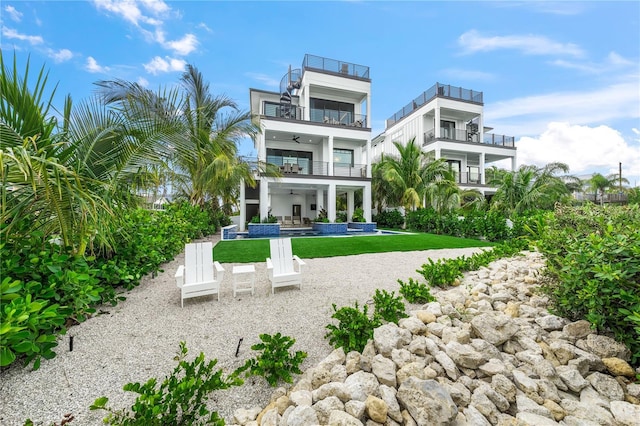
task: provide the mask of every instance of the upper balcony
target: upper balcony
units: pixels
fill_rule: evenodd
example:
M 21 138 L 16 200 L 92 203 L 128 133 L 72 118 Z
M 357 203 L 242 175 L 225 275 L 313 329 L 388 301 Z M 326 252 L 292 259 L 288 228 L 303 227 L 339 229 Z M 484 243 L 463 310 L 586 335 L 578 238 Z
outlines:
M 388 119 L 386 121 L 386 127 L 389 128 L 397 122 L 409 115 L 415 110 L 437 97 L 445 98 L 478 104 L 483 104 L 483 92 L 466 89 L 459 87 L 437 83 L 433 86 L 425 91 Z
M 357 128 L 368 128 L 366 115 L 357 114 L 347 111 L 342 111 L 327 109 L 310 108 L 309 120 L 305 120 L 304 108 L 299 106 L 278 104 L 273 102 L 263 101 L 262 116 L 281 119 L 316 123 L 334 126 L 345 126 Z
M 511 136 L 500 135 L 489 133 L 484 133 L 482 141 L 480 141 L 480 133 L 467 130 L 440 128 L 440 134 L 437 138 L 435 129 L 428 130 L 424 133 L 423 146 L 427 145 L 437 140 L 441 140 L 459 142 L 463 142 L 475 144 L 481 144 L 497 146 L 511 148 L 515 148 L 515 137 Z
M 366 80 L 370 80 L 370 72 L 369 67 L 322 57 L 308 54 L 306 54 L 302 65 L 303 70 L 318 71 L 337 75 L 345 77 L 351 77 Z

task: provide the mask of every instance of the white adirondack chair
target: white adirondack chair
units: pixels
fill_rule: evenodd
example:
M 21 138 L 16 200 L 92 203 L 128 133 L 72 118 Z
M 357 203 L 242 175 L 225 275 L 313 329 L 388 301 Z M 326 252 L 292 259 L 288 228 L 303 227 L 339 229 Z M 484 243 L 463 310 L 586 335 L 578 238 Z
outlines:
M 305 267 L 306 263 L 297 256 L 292 254 L 291 242 L 290 238 L 270 239 L 270 253 L 271 257 L 266 259 L 268 275 L 272 285 L 272 295 L 276 287 L 293 286 L 297 284 L 301 290 L 302 278 L 302 274 Z
M 185 245 L 185 265 L 180 265 L 175 275 L 177 287 L 181 289 L 181 306 L 183 307 L 184 299 L 208 295 L 217 294 L 218 302 L 220 299 L 220 287 L 224 274 L 224 270 L 220 263 L 213 260 L 213 246 L 212 242 L 205 242 L 201 243 L 190 243 Z

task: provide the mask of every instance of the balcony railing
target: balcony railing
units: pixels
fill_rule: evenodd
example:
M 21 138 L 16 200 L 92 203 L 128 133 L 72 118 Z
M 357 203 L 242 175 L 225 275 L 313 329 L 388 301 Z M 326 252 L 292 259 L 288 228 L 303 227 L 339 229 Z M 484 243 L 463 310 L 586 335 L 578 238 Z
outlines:
M 303 69 L 314 69 L 354 77 L 369 79 L 369 67 L 322 57 L 306 54 L 302 65 Z
M 328 124 L 366 128 L 366 115 L 355 114 L 351 112 L 340 111 L 336 110 L 310 108 L 310 121 L 315 122 Z
M 426 131 L 423 136 L 423 146 L 428 144 L 436 140 L 447 140 L 494 145 L 514 148 L 515 144 L 515 138 L 511 136 L 499 135 L 488 133 L 484 133 L 482 143 L 480 140 L 480 134 L 477 132 L 473 132 L 465 130 L 441 128 L 439 137 L 436 137 L 436 129 L 431 129 Z
M 310 113 L 310 117 L 309 122 L 321 123 L 339 126 L 346 126 L 360 128 L 367 128 L 367 119 L 366 115 L 356 114 L 349 112 L 335 110 L 311 108 Z M 299 106 L 289 105 L 283 105 L 266 102 L 263 105 L 263 115 L 267 117 L 272 117 L 300 121 L 308 121 L 304 119 L 304 108 Z
M 343 163 L 333 163 L 333 170 L 330 170 L 328 162 L 312 161 L 302 158 L 293 158 L 287 157 L 269 156 L 268 161 L 279 168 L 284 177 L 309 176 L 324 176 L 347 177 L 359 177 L 357 178 L 367 177 L 367 166 L 364 164 L 356 164 L 352 165 Z
M 483 103 L 483 92 L 476 91 L 455 86 L 447 85 L 437 83 L 425 91 L 388 119 L 386 121 L 386 128 L 390 127 L 398 121 L 407 116 L 415 110 L 433 99 L 437 96 L 457 100 L 481 104 Z

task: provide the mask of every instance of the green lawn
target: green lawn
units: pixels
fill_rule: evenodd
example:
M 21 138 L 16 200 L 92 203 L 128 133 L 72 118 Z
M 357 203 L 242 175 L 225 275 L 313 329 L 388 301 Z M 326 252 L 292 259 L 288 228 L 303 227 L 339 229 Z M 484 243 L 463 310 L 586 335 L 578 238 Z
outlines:
M 394 234 L 396 235 L 340 237 L 300 237 L 292 238 L 292 248 L 294 253 L 302 258 L 315 258 L 386 252 L 476 247 L 483 247 L 492 246 L 492 243 L 473 239 L 466 239 L 440 235 L 426 234 Z M 264 261 L 269 255 L 269 239 L 242 239 L 235 241 L 220 241 L 214 248 L 214 259 L 222 263 L 251 263 Z

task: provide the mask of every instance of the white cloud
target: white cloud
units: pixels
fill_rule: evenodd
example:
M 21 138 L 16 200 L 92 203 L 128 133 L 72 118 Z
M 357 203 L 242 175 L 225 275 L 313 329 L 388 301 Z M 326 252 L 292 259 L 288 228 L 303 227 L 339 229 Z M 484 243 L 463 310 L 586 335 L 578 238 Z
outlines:
M 74 55 L 73 54 L 70 50 L 66 49 L 61 49 L 57 51 L 53 50 L 54 49 L 49 49 L 48 52 L 48 56 L 52 58 L 56 63 L 59 63 L 64 62 L 71 59 Z
M 19 40 L 26 41 L 33 45 L 42 44 L 44 40 L 41 36 L 35 36 L 18 33 L 16 30 L 2 26 L 2 35 L 7 38 L 11 39 L 15 39 Z
M 584 53 L 578 46 L 572 43 L 560 43 L 543 36 L 533 35 L 484 36 L 475 30 L 470 30 L 462 34 L 458 39 L 458 43 L 463 49 L 465 53 L 487 52 L 502 49 L 511 49 L 520 51 L 525 54 L 536 55 L 567 55 L 577 57 L 581 57 Z
M 109 12 L 116 14 L 135 25 L 138 26 L 140 22 L 149 23 L 150 18 L 144 16 L 138 7 L 135 1 L 104 0 L 94 0 L 94 3 L 98 9 L 103 9 Z
M 552 162 L 562 162 L 568 164 L 572 174 L 590 173 L 597 171 L 607 174 L 617 171 L 618 165 L 621 161 L 623 168 L 623 176 L 627 176 L 631 184 L 640 177 L 640 144 L 627 142 L 618 131 L 607 126 L 590 127 L 559 122 L 551 122 L 543 133 L 536 137 L 524 137 L 516 142 L 518 160 L 518 164 L 531 164 L 542 166 Z
M 146 70 L 151 74 L 155 75 L 159 73 L 167 72 L 180 71 L 184 71 L 186 65 L 186 61 L 179 59 L 172 58 L 168 57 L 166 59 L 156 56 L 148 63 L 143 65 Z
M 249 73 L 245 73 L 246 76 L 260 82 L 265 85 L 269 87 L 279 87 L 280 83 L 280 80 L 277 80 L 267 75 L 259 73 L 247 72 Z
M 186 34 L 183 38 L 179 40 L 169 41 L 164 44 L 165 47 L 173 50 L 176 54 L 181 55 L 187 55 L 196 49 L 198 42 L 196 37 L 192 34 Z
M 508 134 L 538 134 L 543 132 L 549 122 L 556 121 L 585 125 L 606 123 L 619 120 L 640 118 L 640 82 L 637 77 L 632 76 L 630 80 L 595 89 L 591 91 L 569 92 L 560 92 L 523 97 L 490 104 L 485 107 L 486 124 L 499 128 L 501 132 Z
M 637 63 L 631 60 L 625 58 L 615 52 L 610 52 L 608 56 L 600 63 L 592 63 L 594 62 L 583 63 L 573 62 L 565 60 L 557 60 L 550 62 L 554 65 L 570 69 L 574 69 L 591 74 L 600 74 L 609 73 L 631 67 L 637 67 Z
M 20 22 L 22 18 L 23 14 L 10 5 L 9 5 L 4 8 L 5 11 L 12 20 L 16 22 Z
M 165 13 L 170 10 L 169 6 L 162 0 L 141 0 L 141 2 L 145 7 L 147 9 L 151 11 L 157 15 Z
M 211 33 L 213 32 L 206 24 L 201 22 L 195 27 L 203 29 L 208 32 Z
M 149 83 L 150 82 L 146 79 L 142 77 L 139 77 L 137 81 L 138 84 L 143 87 L 148 87 Z
M 99 65 L 95 59 L 93 57 L 89 56 L 87 59 L 86 63 L 85 68 L 88 72 L 95 73 L 101 73 L 109 71 L 109 69 L 110 68 Z

